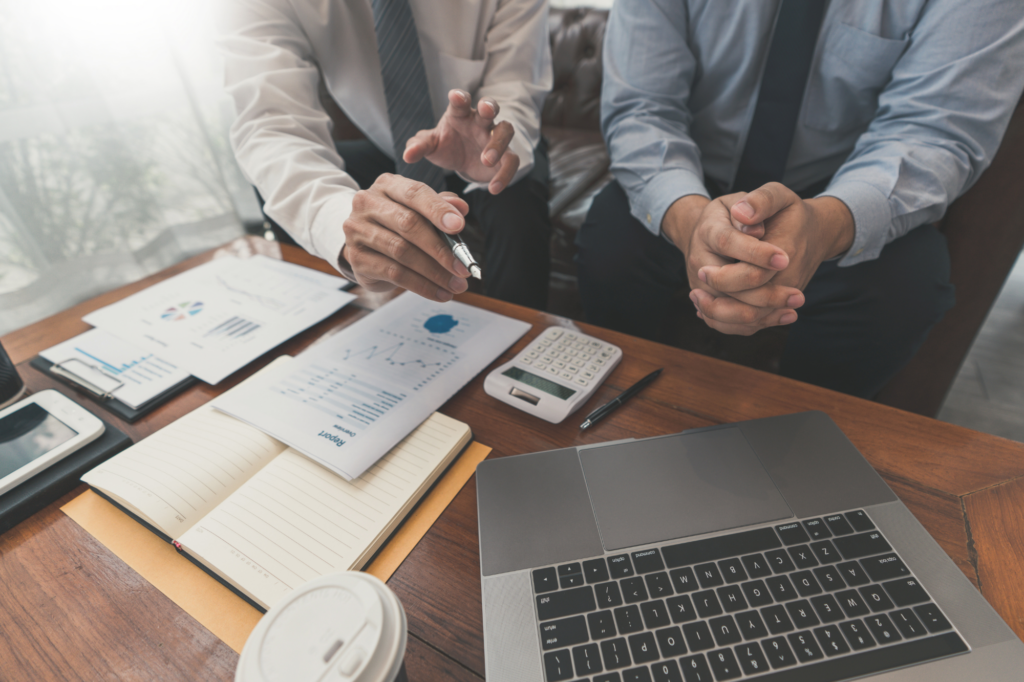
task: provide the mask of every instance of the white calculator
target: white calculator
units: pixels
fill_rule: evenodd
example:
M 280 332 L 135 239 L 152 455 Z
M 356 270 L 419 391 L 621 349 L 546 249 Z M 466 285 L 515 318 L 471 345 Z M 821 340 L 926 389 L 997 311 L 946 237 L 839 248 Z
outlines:
M 559 423 L 585 403 L 621 360 L 622 353 L 620 348 L 591 336 L 562 327 L 550 327 L 538 337 L 514 359 L 490 372 L 485 379 L 484 388 L 488 394 L 523 411 L 553 423 Z

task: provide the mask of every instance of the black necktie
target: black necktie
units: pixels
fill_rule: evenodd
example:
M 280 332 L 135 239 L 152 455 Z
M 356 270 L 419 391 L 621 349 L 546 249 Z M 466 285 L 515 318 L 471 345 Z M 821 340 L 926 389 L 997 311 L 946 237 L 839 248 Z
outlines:
M 408 0 L 371 0 L 388 114 L 392 131 L 397 173 L 403 176 L 421 181 L 438 191 L 444 190 L 444 171 L 425 159 L 413 164 L 405 163 L 402 158 L 408 139 L 421 130 L 433 128 L 436 124 L 431 104 L 430 93 L 414 19 Z
M 738 170 L 732 185 L 732 191 L 751 191 L 771 181 L 781 181 L 785 170 L 821 25 L 828 0 L 782 0 L 764 69 L 759 95 Z

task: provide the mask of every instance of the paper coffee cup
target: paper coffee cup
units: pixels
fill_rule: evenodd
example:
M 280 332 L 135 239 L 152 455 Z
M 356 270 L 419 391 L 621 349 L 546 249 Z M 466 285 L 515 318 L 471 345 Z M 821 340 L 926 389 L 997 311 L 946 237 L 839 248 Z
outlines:
M 350 571 L 321 577 L 297 589 L 265 614 L 246 642 L 236 670 L 235 682 L 312 682 L 323 679 L 339 682 L 406 682 L 404 659 L 407 640 L 407 624 L 404 610 L 396 595 L 380 580 L 365 573 Z

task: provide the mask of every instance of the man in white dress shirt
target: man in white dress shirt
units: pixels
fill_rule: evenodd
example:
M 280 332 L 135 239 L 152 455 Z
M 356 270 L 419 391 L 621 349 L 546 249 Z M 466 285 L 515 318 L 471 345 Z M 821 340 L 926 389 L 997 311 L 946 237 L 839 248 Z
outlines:
M 222 51 L 225 56 L 226 88 L 235 101 L 238 116 L 231 129 L 231 141 L 241 168 L 265 202 L 264 213 L 308 251 L 327 260 L 343 274 L 376 292 L 401 287 L 441 302 L 467 289 L 468 273 L 433 227 L 452 234 L 462 230 L 471 212 L 485 234 L 483 293 L 540 309 L 546 305 L 550 224 L 547 213 L 547 159 L 540 133 L 540 111 L 552 81 L 546 0 L 407 0 L 414 20 L 436 127 L 422 131 L 407 141 L 393 140 L 374 19 L 378 0 L 224 0 Z M 367 140 L 334 143 L 330 121 L 317 95 L 320 75 L 329 93 Z M 409 164 L 424 158 L 447 171 L 442 193 L 395 173 L 396 148 Z

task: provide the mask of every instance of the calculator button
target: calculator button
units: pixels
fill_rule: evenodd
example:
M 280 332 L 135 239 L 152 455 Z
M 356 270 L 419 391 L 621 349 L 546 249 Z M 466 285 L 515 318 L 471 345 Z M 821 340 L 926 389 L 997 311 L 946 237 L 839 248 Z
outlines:
M 526 352 L 526 356 L 532 358 L 536 358 L 540 356 L 540 353 L 534 350 L 533 350 Z
M 599 366 L 603 366 L 606 362 L 606 359 L 602 358 L 595 358 L 593 362 Z
M 573 333 L 567 333 L 564 338 L 571 340 L 575 340 L 577 337 L 577 335 Z
M 530 357 L 524 356 L 520 358 L 520 361 L 524 364 L 528 365 L 532 365 L 533 361 Z
M 548 372 L 553 374 L 556 375 L 561 371 L 557 368 L 553 366 L 550 366 L 546 368 Z
M 588 386 L 590 382 L 580 377 L 577 377 L 574 382 L 582 386 Z
M 552 364 L 556 367 L 560 369 L 564 369 L 566 367 L 566 363 L 561 361 L 556 361 Z
M 553 340 L 559 338 L 563 333 L 561 329 L 555 328 L 550 328 L 545 332 L 544 336 L 549 339 Z
M 565 379 L 572 380 L 573 378 L 572 374 L 566 371 L 563 371 L 559 373 L 560 377 Z
M 574 349 L 569 349 L 567 352 L 568 355 L 574 357 L 578 356 L 578 351 Z
M 549 347 L 552 345 L 552 341 L 551 341 L 547 339 L 541 339 L 540 341 L 540 345 L 545 348 Z
M 543 356 L 538 359 L 538 363 L 548 364 L 552 361 L 550 357 L 546 356 Z
M 574 366 L 570 365 L 566 367 L 566 369 L 569 373 L 574 374 L 578 373 L 579 369 Z
M 600 371 L 600 369 L 596 364 L 592 363 L 591 363 L 587 366 L 587 370 L 591 371 L 592 372 L 596 372 Z
M 578 358 L 574 358 L 571 362 L 571 364 L 577 367 L 581 367 L 584 365 L 584 361 Z
M 590 347 L 599 348 L 603 345 L 598 341 L 594 340 L 593 340 L 589 342 Z
M 595 376 L 594 372 L 588 371 L 584 371 L 581 376 L 584 378 L 589 380 L 594 378 Z
M 539 353 L 543 353 L 546 349 L 545 345 L 539 344 L 535 344 L 531 349 L 531 351 L 534 351 Z

